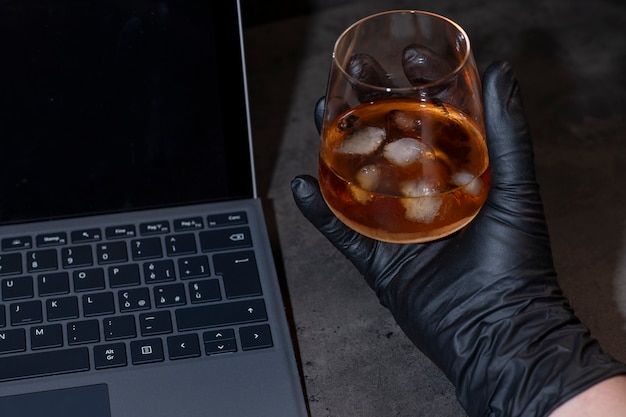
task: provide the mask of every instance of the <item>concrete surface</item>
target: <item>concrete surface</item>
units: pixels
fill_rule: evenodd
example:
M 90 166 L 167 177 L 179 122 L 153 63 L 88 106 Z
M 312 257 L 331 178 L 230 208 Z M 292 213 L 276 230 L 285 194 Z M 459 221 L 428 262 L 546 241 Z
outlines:
M 251 26 L 245 30 L 260 195 L 264 197 L 277 259 L 296 336 L 311 417 L 466 416 L 454 397 L 454 389 L 441 372 L 408 341 L 353 267 L 303 218 L 293 203 L 289 184 L 292 177 L 301 173 L 316 174 L 318 139 L 311 117 L 314 102 L 324 94 L 333 43 L 342 30 L 360 18 L 377 11 L 408 8 L 423 9 L 443 14 L 461 24 L 468 31 L 481 72 L 491 62 L 502 58 L 512 63 L 520 80 L 535 143 L 537 171 L 548 219 L 559 280 L 578 314 L 610 354 L 626 361 L 626 118 L 626 6 L 623 0 L 492 0 L 441 0 L 436 2 L 391 0 L 353 2 Z

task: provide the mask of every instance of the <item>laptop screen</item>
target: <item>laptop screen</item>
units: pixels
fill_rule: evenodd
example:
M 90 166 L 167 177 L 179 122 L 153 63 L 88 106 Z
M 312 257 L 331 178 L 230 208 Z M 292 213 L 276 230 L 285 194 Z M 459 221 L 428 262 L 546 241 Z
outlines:
M 213 201 L 254 196 L 243 77 L 240 60 L 240 40 L 232 25 L 220 25 L 228 19 L 237 19 L 236 2 L 130 0 L 12 0 L 0 4 L 0 168 L 0 224 Z M 225 124 L 225 110 L 230 122 Z

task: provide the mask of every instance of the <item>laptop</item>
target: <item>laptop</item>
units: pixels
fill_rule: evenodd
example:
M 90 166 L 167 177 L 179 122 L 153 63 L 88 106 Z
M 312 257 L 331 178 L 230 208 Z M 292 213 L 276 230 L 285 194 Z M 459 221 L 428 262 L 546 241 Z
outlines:
M 0 417 L 303 417 L 307 414 L 299 372 L 261 206 L 255 187 L 242 43 L 241 8 L 237 0 L 208 1 L 200 0 L 4 0 L 0 5 L 0 224 Z

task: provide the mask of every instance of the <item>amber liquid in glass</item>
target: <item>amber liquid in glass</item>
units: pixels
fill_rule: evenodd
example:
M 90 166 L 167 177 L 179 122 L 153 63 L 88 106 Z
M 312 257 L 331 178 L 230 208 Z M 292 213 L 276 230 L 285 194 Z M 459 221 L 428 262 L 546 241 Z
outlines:
M 487 147 L 482 130 L 460 111 L 448 105 L 427 103 L 404 99 L 390 99 L 360 105 L 342 114 L 323 131 L 320 153 L 319 178 L 323 195 L 331 210 L 346 224 L 360 233 L 379 240 L 401 243 L 413 243 L 433 240 L 451 234 L 468 224 L 477 214 L 487 197 L 490 181 Z

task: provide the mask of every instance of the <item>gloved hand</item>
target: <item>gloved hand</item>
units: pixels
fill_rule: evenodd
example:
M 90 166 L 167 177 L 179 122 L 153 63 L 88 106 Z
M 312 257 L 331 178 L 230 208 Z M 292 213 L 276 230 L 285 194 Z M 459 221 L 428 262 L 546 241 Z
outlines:
M 578 320 L 558 284 L 551 254 L 551 247 L 538 186 L 535 178 L 532 145 L 517 82 L 508 63 L 494 63 L 483 75 L 483 92 L 492 182 L 488 200 L 474 221 L 461 231 L 437 241 L 421 244 L 392 244 L 369 239 L 349 229 L 330 212 L 321 195 L 317 181 L 309 176 L 298 176 L 291 183 L 296 203 L 306 218 L 355 265 L 413 343 L 441 368 L 456 388 L 458 399 L 470 416 L 546 416 L 560 404 L 597 382 L 617 374 L 626 373 L 626 367 L 604 353 L 583 324 Z

